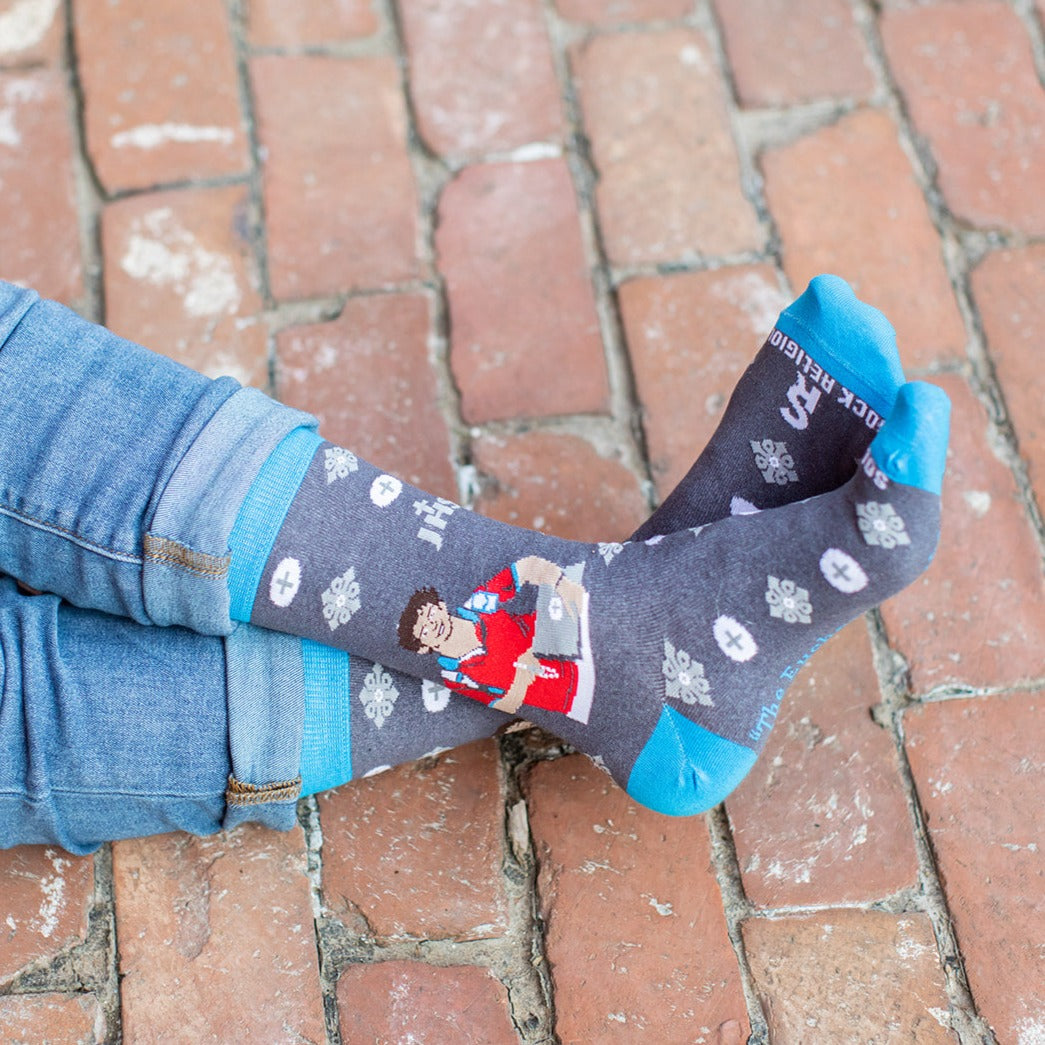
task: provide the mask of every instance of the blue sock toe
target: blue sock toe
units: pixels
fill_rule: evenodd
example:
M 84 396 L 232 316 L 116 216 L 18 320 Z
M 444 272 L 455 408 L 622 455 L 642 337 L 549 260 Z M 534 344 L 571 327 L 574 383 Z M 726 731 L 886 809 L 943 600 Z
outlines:
M 904 384 L 899 390 L 893 412 L 885 426 L 872 443 L 871 453 L 877 465 L 894 481 L 940 495 L 945 465 L 950 423 L 950 400 L 941 388 L 925 382 L 917 381 Z
M 880 311 L 858 299 L 846 281 L 834 275 L 819 275 L 812 280 L 803 294 L 781 314 L 777 326 L 785 334 L 801 344 L 814 359 L 864 401 L 883 418 L 889 418 L 897 390 L 905 381 L 898 353 L 894 328 Z

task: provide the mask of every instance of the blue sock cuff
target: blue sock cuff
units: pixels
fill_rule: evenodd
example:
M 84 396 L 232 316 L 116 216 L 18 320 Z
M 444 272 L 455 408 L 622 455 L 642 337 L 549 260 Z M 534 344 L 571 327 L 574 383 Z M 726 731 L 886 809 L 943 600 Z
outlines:
M 322 440 L 311 428 L 299 427 L 287 434 L 267 458 L 249 489 L 237 516 L 229 537 L 231 560 L 228 576 L 230 599 L 230 615 L 234 621 L 248 622 L 251 618 L 254 601 L 263 572 L 287 513 L 308 468 Z
M 755 751 L 713 733 L 688 719 L 673 708 L 664 707 L 653 733 L 641 751 L 630 773 L 626 789 L 628 794 L 647 807 L 666 815 L 689 816 L 704 812 L 724 800 L 749 772 L 758 757 Z
M 801 346 L 816 362 L 884 418 L 890 417 L 896 393 L 905 380 L 900 362 L 894 328 L 880 311 L 859 300 L 845 280 L 833 275 L 820 275 L 811 280 L 805 292 L 780 315 L 777 327 Z
M 917 381 L 903 385 L 898 394 L 893 414 L 871 444 L 871 454 L 878 466 L 892 480 L 937 494 L 941 494 L 950 426 L 950 400 L 941 388 L 925 382 Z
M 304 719 L 300 774 L 302 781 L 302 797 L 348 783 L 352 776 L 350 713 L 350 655 L 304 638 L 301 643 L 304 674 Z

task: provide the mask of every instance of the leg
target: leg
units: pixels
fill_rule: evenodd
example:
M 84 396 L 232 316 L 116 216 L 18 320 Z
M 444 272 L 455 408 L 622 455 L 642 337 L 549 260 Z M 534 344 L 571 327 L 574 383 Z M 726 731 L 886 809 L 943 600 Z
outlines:
M 58 844 L 75 853 L 89 852 L 105 841 L 176 830 L 207 834 L 249 818 L 287 829 L 294 821 L 301 714 L 295 723 L 295 701 L 281 683 L 300 643 L 251 629 L 240 629 L 227 640 L 201 636 L 180 628 L 156 629 L 98 612 L 78 609 L 50 595 L 30 596 L 20 593 L 11 579 L 0 576 L 0 848 L 29 843 Z M 269 667 L 265 677 L 252 677 L 248 664 L 260 656 Z M 249 710 L 268 719 L 266 731 L 252 731 Z

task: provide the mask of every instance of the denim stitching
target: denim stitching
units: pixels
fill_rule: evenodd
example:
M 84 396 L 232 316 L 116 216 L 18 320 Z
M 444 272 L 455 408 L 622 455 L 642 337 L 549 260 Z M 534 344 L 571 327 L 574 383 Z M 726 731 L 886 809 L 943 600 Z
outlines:
M 299 796 L 301 785 L 301 777 L 263 785 L 255 785 L 239 781 L 230 774 L 226 794 L 226 801 L 229 806 L 237 806 L 254 805 L 280 801 L 294 800 Z
M 177 567 L 193 573 L 213 578 L 227 576 L 231 556 L 218 556 L 195 551 L 170 539 L 146 534 L 143 540 L 144 553 L 147 561 Z
M 101 546 L 81 536 L 75 532 L 52 523 L 37 519 L 15 509 L 0 505 L 0 513 L 32 527 L 68 540 L 86 550 L 120 562 L 136 565 L 142 565 L 141 557 L 129 553 L 121 552 Z

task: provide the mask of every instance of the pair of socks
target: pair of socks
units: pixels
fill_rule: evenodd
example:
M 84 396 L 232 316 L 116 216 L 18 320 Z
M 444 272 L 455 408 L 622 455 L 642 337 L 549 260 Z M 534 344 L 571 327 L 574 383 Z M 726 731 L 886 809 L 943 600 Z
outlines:
M 539 724 L 590 756 L 638 801 L 665 814 L 691 815 L 719 803 L 747 773 L 765 742 L 791 679 L 810 654 L 847 622 L 908 584 L 926 567 L 936 547 L 950 405 L 939 388 L 903 380 L 891 327 L 880 313 L 857 300 L 843 280 L 824 275 L 785 311 L 735 390 L 715 436 L 676 490 L 630 541 L 589 544 L 567 541 L 505 525 L 409 486 L 306 430 L 294 431 L 271 455 L 249 491 L 232 532 L 229 584 L 234 618 L 304 638 L 306 709 L 302 774 L 305 793 L 345 782 L 366 771 L 493 732 L 489 709 Z

